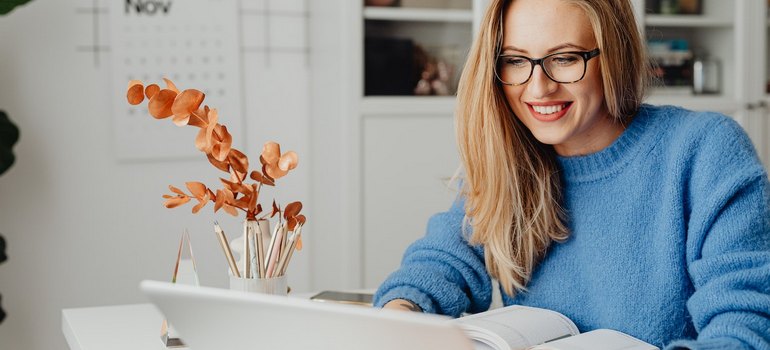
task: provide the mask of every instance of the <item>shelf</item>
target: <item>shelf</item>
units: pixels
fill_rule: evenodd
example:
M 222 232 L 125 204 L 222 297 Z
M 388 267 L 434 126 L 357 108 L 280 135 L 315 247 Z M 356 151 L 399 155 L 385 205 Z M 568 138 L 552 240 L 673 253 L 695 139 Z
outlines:
M 432 9 L 410 8 L 386 7 L 365 7 L 363 13 L 364 19 L 371 20 L 406 21 L 435 22 L 453 22 L 472 23 L 473 17 L 472 10 L 448 9 Z
M 727 19 L 701 16 L 697 15 L 647 15 L 645 18 L 645 23 L 647 26 L 670 27 L 694 27 L 709 28 L 732 27 L 733 25 L 732 21 L 728 18 Z
M 442 115 L 448 114 L 453 116 L 455 111 L 456 101 L 455 96 L 367 96 L 362 99 L 360 105 L 360 111 L 363 116 L 390 115 L 402 115 L 406 116 L 411 115 L 423 115 L 427 114 Z

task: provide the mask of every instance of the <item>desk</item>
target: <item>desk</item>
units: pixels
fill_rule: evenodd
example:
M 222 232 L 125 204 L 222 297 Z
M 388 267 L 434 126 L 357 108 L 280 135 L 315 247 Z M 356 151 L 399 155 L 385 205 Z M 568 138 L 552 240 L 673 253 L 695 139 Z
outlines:
M 163 316 L 152 303 L 128 305 L 67 309 L 62 310 L 62 331 L 71 350 L 166 350 L 160 339 L 160 332 Z

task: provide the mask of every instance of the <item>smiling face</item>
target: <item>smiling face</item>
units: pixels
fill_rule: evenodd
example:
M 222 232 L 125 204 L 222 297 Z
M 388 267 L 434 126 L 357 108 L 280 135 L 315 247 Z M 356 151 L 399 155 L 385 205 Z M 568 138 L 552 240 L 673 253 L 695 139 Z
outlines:
M 528 82 L 518 86 L 502 85 L 506 99 L 517 117 L 541 143 L 553 145 L 556 152 L 563 156 L 583 155 L 596 152 L 610 145 L 623 131 L 622 125 L 612 120 L 605 107 L 599 57 L 587 61 L 585 77 L 576 83 L 560 84 L 549 79 L 540 66 L 536 66 Z M 501 55 L 519 55 L 531 58 L 540 58 L 550 54 L 562 52 L 590 51 L 598 47 L 589 19 L 583 10 L 562 0 L 514 0 L 503 17 L 504 27 Z

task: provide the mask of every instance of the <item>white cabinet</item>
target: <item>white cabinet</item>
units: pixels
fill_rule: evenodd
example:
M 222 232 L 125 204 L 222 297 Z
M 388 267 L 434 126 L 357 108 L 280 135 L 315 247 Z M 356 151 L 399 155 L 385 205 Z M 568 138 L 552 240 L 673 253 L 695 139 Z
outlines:
M 646 8 L 656 1 L 634 0 L 638 21 L 647 40 L 682 39 L 688 43 L 691 50 L 705 52 L 719 61 L 720 93 L 697 95 L 685 89 L 657 88 L 652 90 L 647 101 L 653 104 L 667 104 L 678 105 L 695 110 L 708 110 L 721 112 L 733 117 L 746 129 L 754 142 L 765 164 L 769 164 L 770 151 L 767 139 L 770 131 L 767 124 L 769 95 L 765 93 L 768 80 L 767 70 L 769 45 L 767 39 L 767 0 L 701 0 L 702 13 L 695 15 L 669 15 L 644 13 Z
M 446 184 L 460 164 L 455 145 L 453 126 L 454 96 L 419 96 L 395 95 L 381 87 L 378 93 L 370 93 L 371 83 L 367 86 L 365 37 L 409 39 L 437 60 L 443 60 L 453 66 L 450 90 L 454 92 L 459 73 L 481 17 L 486 0 L 401 0 L 402 7 L 367 7 L 362 0 L 329 0 L 311 3 L 311 41 L 318 44 L 311 54 L 313 79 L 313 144 L 317 145 L 314 158 L 323 158 L 313 182 L 315 217 L 323 214 L 322 222 L 316 224 L 317 240 L 309 244 L 313 251 L 312 262 L 315 267 L 314 288 L 376 287 L 389 273 L 397 268 L 403 252 L 410 243 L 424 234 L 428 218 L 434 213 L 448 209 L 455 194 Z M 442 8 L 434 5 L 442 2 L 448 5 Z M 338 246 L 328 241 L 340 242 Z
M 367 64 L 372 62 L 364 53 L 361 63 L 364 89 L 358 89 L 355 119 L 354 146 L 360 153 L 353 166 L 360 170 L 360 206 L 361 281 L 363 288 L 377 287 L 389 273 L 398 268 L 402 254 L 409 244 L 424 235 L 428 218 L 436 212 L 447 210 L 456 192 L 449 187 L 448 180 L 453 176 L 460 164 L 455 144 L 453 117 L 455 102 L 454 96 L 387 96 L 370 93 L 371 77 Z M 362 7 L 364 42 L 369 38 L 394 38 L 411 40 L 435 60 L 444 61 L 451 66 L 452 73 L 449 82 L 449 93 L 454 94 L 460 71 L 473 38 L 473 30 L 483 10 L 480 1 L 460 0 L 444 0 L 451 8 L 434 8 L 420 7 L 419 0 L 401 2 L 415 3 L 410 7 Z M 423 3 L 443 2 L 432 0 Z

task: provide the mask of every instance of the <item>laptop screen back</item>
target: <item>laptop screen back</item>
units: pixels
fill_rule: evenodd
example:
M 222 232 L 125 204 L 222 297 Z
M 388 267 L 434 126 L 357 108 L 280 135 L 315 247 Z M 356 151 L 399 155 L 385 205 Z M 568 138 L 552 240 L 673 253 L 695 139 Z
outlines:
M 320 303 L 304 299 L 181 285 L 152 281 L 142 281 L 140 288 L 166 317 L 184 341 L 192 350 L 247 349 L 281 349 L 390 350 L 394 349 L 407 350 L 441 349 L 446 350 L 464 350 L 473 349 L 471 343 L 459 328 L 442 317 L 409 312 L 375 309 L 357 306 Z

